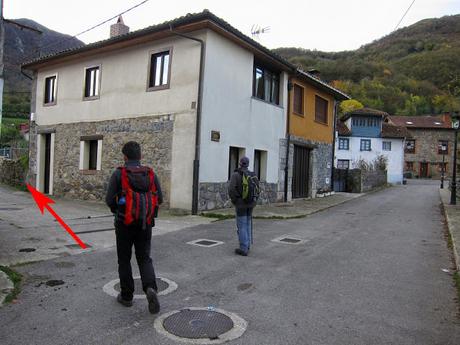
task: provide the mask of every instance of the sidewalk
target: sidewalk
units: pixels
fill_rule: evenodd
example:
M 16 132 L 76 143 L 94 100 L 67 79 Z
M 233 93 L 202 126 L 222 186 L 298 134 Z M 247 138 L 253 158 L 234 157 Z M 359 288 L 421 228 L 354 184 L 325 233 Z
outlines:
M 450 205 L 450 191 L 446 186 L 444 189 L 440 189 L 440 194 L 441 200 L 443 205 L 447 223 L 448 229 L 452 239 L 452 249 L 454 254 L 455 260 L 456 270 L 460 271 L 460 215 L 460 205 L 457 200 L 457 205 Z
M 333 195 L 321 198 L 307 199 L 297 199 L 291 202 L 285 203 L 280 203 L 257 206 L 254 210 L 253 217 L 259 219 L 288 219 L 305 217 L 309 215 L 335 206 L 356 198 L 363 196 L 366 193 L 336 193 Z M 202 213 L 204 216 L 224 219 L 229 218 L 234 218 L 235 211 L 233 207 L 228 209 L 223 209 L 208 211 Z

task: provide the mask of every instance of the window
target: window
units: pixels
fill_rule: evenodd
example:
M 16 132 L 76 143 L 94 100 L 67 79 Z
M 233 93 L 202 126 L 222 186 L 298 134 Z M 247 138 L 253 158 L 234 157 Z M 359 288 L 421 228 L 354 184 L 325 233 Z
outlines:
M 254 150 L 254 172 L 260 181 L 264 181 L 266 180 L 267 160 L 267 151 L 258 150 Z
M 102 142 L 102 135 L 96 135 L 94 136 L 85 136 L 81 137 L 80 146 L 80 170 L 90 170 L 92 171 L 101 170 L 101 164 Z
M 413 171 L 414 169 L 413 162 L 406 162 L 406 170 L 409 171 Z
M 294 84 L 294 102 L 293 107 L 294 113 L 301 115 L 305 114 L 304 113 L 304 89 L 298 85 Z
M 348 160 L 343 160 L 339 159 L 338 161 L 337 159 L 337 169 L 349 169 L 349 165 L 350 161 Z
M 382 150 L 385 151 L 391 151 L 391 141 L 383 141 L 382 144 Z
M 369 139 L 361 139 L 360 144 L 360 151 L 371 151 L 371 140 Z
M 405 153 L 415 153 L 415 140 L 407 140 L 406 143 L 405 149 Z
M 439 140 L 438 143 L 438 154 L 448 154 L 448 141 L 446 140 Z
M 254 65 L 253 86 L 253 96 L 271 103 L 279 104 L 279 74 L 271 71 L 259 65 Z
M 161 52 L 152 54 L 151 53 L 150 60 L 149 82 L 148 86 L 149 90 L 169 88 L 170 68 L 170 50 Z
M 56 104 L 56 87 L 57 77 L 55 74 L 54 76 L 46 77 L 45 80 L 45 85 L 44 104 L 47 105 L 52 105 Z
M 328 122 L 328 101 L 318 96 L 315 96 L 315 120 L 321 123 L 327 124 Z
M 100 68 L 101 67 L 98 66 L 94 67 L 86 68 L 85 73 L 85 83 L 84 98 L 90 99 L 94 99 L 99 97 L 100 75 Z
M 349 150 L 349 139 L 347 138 L 339 138 L 339 150 Z

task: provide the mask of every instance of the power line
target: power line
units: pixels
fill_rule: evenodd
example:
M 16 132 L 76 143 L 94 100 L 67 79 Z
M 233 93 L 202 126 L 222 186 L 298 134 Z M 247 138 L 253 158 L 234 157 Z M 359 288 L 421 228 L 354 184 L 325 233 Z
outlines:
M 405 12 L 401 19 L 400 19 L 398 23 L 395 27 L 393 31 L 394 32 L 398 28 L 402 21 L 404 19 L 408 12 L 411 8 L 415 2 L 417 0 L 413 0 L 409 7 L 408 8 Z
M 104 21 L 89 28 L 75 35 L 69 37 L 49 44 L 41 47 L 34 52 L 36 52 L 45 48 L 48 48 L 64 42 L 68 41 L 92 30 L 100 26 L 105 24 L 110 21 L 144 4 L 151 0 L 143 0 L 143 1 L 135 5 L 120 13 L 115 15 L 108 19 L 104 20 Z M 25 58 L 27 59 L 32 56 L 32 54 Z

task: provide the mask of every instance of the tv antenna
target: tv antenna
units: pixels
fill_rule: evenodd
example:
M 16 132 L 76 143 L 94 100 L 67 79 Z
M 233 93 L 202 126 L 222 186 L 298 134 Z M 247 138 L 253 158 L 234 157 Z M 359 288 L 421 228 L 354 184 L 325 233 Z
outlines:
M 251 34 L 253 38 L 258 39 L 259 39 L 260 34 L 268 33 L 270 31 L 270 27 L 269 26 L 265 27 L 261 27 L 260 25 L 254 24 L 251 28 Z

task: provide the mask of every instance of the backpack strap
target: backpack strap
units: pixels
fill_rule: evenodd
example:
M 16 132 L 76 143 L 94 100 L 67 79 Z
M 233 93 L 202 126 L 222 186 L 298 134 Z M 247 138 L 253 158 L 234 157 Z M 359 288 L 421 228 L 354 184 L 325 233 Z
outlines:
M 130 188 L 129 181 L 127 173 L 127 169 L 124 167 L 119 168 L 121 171 L 121 177 L 122 193 L 125 197 L 126 201 L 125 206 L 125 216 L 124 223 L 127 224 L 131 224 L 133 220 L 132 211 L 133 202 L 133 198 L 132 189 Z

